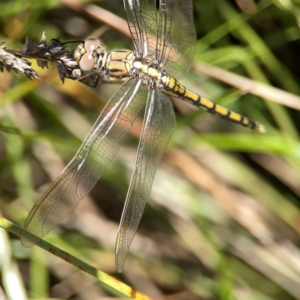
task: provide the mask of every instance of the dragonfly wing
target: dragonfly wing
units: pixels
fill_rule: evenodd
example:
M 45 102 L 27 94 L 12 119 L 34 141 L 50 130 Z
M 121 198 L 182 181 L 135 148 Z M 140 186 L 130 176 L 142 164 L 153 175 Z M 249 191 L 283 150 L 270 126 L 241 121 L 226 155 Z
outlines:
M 182 78 L 189 72 L 196 50 L 196 33 L 193 18 L 193 0 L 124 0 L 124 4 L 130 30 L 136 49 L 144 55 L 148 55 L 158 59 L 161 64 L 163 69 L 176 78 Z
M 158 90 L 154 90 L 150 89 L 148 95 L 146 113 L 144 120 L 141 138 L 139 144 L 135 167 L 131 180 L 122 215 L 116 245 L 116 264 L 118 272 L 122 272 L 126 256 L 142 216 L 145 206 L 150 194 L 157 166 L 160 160 L 162 154 L 167 145 L 175 127 L 175 116 L 173 107 L 170 99 L 167 95 L 163 94 Z
M 136 117 L 143 106 L 145 101 L 146 91 L 143 95 L 137 92 L 141 82 L 133 78 L 131 78 L 120 87 L 111 98 L 95 123 L 76 155 L 42 197 L 34 206 L 26 220 L 22 236 L 22 243 L 25 247 L 29 247 L 35 244 L 73 211 L 82 199 L 89 193 L 118 151 L 126 135 L 130 129 Z
M 145 27 L 141 14 L 141 1 L 139 0 L 124 0 L 124 6 L 127 17 L 128 26 L 131 34 L 134 45 L 136 50 L 144 55 L 147 55 L 147 42 L 145 33 Z
M 193 0 L 160 0 L 157 17 L 158 18 L 156 33 L 157 40 L 156 41 L 156 57 L 163 64 L 163 69 L 169 73 L 172 76 L 179 78 L 186 76 L 190 69 L 196 50 L 196 32 L 193 17 Z M 153 0 L 155 4 L 157 2 Z

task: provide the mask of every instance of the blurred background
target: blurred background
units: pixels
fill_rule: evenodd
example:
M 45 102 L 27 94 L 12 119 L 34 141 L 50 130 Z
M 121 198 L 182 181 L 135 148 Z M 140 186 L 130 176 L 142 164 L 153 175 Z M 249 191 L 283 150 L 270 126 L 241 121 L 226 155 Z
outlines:
M 177 127 L 157 171 L 151 195 L 130 251 L 122 274 L 117 274 L 114 263 L 114 244 L 134 162 L 142 123 L 142 115 L 136 122 L 119 153 L 90 194 L 82 202 L 70 217 L 48 235 L 46 240 L 150 296 L 160 299 L 230 299 L 282 300 L 300 299 L 300 212 L 300 161 L 299 156 L 300 62 L 300 6 L 299 1 L 271 0 L 267 1 L 235 0 L 210 1 L 194 0 L 194 15 L 197 34 L 197 52 L 191 72 L 182 82 L 190 89 L 220 104 L 260 122 L 266 126 L 267 133 L 262 135 L 214 117 L 177 99 L 173 99 L 177 120 Z M 94 90 L 78 82 L 69 80 L 62 84 L 54 66 L 41 70 L 32 59 L 32 66 L 39 74 L 41 80 L 30 81 L 23 75 L 5 71 L 0 74 L 0 213 L 6 218 L 22 226 L 33 205 L 60 173 L 74 155 L 108 99 L 117 88 L 118 84 L 103 83 Z M 27 36 L 38 42 L 44 30 L 48 39 L 60 37 L 61 41 L 81 40 L 90 36 L 99 37 L 108 49 L 121 48 L 134 49 L 131 40 L 124 32 L 123 23 L 111 22 L 112 17 L 106 15 L 105 10 L 125 19 L 122 0 L 84 1 L 64 0 L 32 1 L 0 1 L 0 39 L 10 49 L 20 50 Z M 0 229 L 0 264 L 2 279 L 0 290 L 0 298 L 19 299 L 31 298 L 40 299 L 110 299 L 119 295 L 67 263 L 36 247 L 25 249 L 18 238 Z

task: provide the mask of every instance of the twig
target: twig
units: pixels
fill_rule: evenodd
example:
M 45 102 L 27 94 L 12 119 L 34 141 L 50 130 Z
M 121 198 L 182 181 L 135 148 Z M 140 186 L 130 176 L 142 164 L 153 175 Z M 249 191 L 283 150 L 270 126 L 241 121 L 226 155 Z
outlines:
M 99 280 L 102 283 L 124 295 L 133 299 L 140 300 L 151 300 L 151 298 L 143 294 L 129 286 L 121 282 L 117 279 L 101 271 L 100 271 L 68 253 L 41 239 L 36 245 L 41 248 L 73 265 L 83 271 Z M 16 235 L 20 237 L 22 234 L 23 229 L 15 224 L 0 216 L 0 227 L 1 227 Z
M 5 66 L 8 71 L 12 70 L 23 73 L 31 79 L 39 79 L 37 72 L 30 67 L 31 63 L 21 57 L 24 57 L 37 60 L 38 66 L 42 68 L 47 67 L 49 62 L 53 63 L 57 68 L 61 81 L 64 82 L 65 78 L 73 80 L 78 80 L 87 85 L 94 87 L 97 85 L 100 75 L 94 74 L 87 76 L 83 74 L 77 62 L 74 58 L 74 51 L 67 49 L 68 45 L 81 42 L 82 41 L 74 41 L 62 43 L 59 38 L 51 39 L 49 43 L 47 43 L 45 32 L 43 33 L 39 42 L 32 41 L 27 37 L 24 45 L 21 51 L 18 51 L 5 48 L 0 48 L 0 71 L 3 72 Z M 0 45 L 4 45 L 2 41 Z
M 37 72 L 30 67 L 30 63 L 28 61 L 21 58 L 7 51 L 6 48 L 0 48 L 0 71 L 3 72 L 5 68 L 9 73 L 11 69 L 17 73 L 20 72 L 24 74 L 30 79 L 39 79 Z M 4 43 L 5 42 L 0 42 L 0 46 L 2 47 Z

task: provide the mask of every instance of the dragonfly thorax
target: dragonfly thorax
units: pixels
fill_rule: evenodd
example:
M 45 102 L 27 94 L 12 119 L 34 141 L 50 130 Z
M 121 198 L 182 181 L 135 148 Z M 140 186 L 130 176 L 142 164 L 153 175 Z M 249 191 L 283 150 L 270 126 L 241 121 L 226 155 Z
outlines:
M 161 78 L 165 73 L 166 72 L 161 71 L 159 66 L 157 64 L 153 64 L 151 58 L 145 57 L 140 60 L 137 60 L 133 62 L 133 69 L 134 71 L 142 81 L 142 85 L 150 86 L 154 87 L 155 86 L 159 87 Z
M 74 57 L 77 62 L 78 63 L 81 70 L 86 74 L 90 74 L 94 72 L 96 70 L 100 70 L 102 67 L 104 63 L 105 59 L 105 50 L 102 44 L 98 39 L 94 38 L 90 38 L 83 43 L 80 43 L 77 47 L 74 52 Z

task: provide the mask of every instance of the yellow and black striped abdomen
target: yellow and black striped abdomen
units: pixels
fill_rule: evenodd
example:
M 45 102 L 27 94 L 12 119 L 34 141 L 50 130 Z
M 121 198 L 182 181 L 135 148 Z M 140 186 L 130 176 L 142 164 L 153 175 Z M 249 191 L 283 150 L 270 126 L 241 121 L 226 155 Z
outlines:
M 166 93 L 172 95 L 190 103 L 199 108 L 203 109 L 209 113 L 226 120 L 233 122 L 262 133 L 266 131 L 263 125 L 244 116 L 237 113 L 231 111 L 199 95 L 192 92 L 182 85 L 179 81 L 172 77 L 167 75 L 163 75 L 160 80 L 160 88 Z

